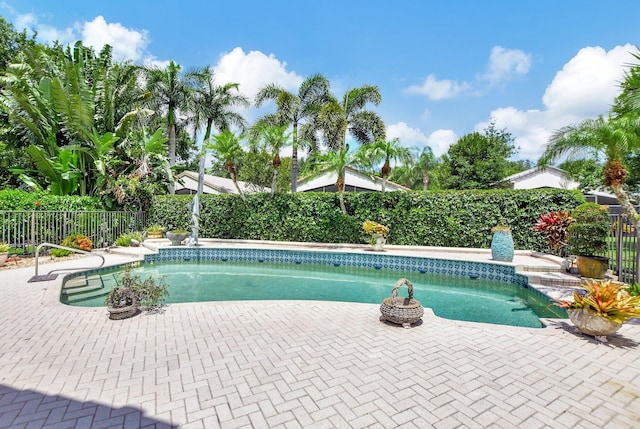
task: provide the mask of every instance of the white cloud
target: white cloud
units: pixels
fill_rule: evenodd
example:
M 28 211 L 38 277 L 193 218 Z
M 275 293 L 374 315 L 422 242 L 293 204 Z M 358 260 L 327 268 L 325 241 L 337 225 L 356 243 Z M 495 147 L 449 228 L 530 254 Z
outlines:
M 488 68 L 483 78 L 489 81 L 490 85 L 494 85 L 501 81 L 510 78 L 513 74 L 522 75 L 527 74 L 531 65 L 531 55 L 517 49 L 506 49 L 500 46 L 495 46 L 491 51 Z
M 46 43 L 54 42 L 56 41 L 63 45 L 69 44 L 75 42 L 78 38 L 76 34 L 72 28 L 58 29 L 52 26 L 43 24 L 38 24 L 34 27 L 38 34 L 37 35 L 39 41 Z
M 619 83 L 624 79 L 625 65 L 635 62 L 630 53 L 637 50 L 631 43 L 607 51 L 600 47 L 587 47 L 580 50 L 556 75 L 545 91 L 542 100 L 545 108 L 541 110 L 519 110 L 514 107 L 499 108 L 491 112 L 490 116 L 495 118 L 498 128 L 505 128 L 514 136 L 516 145 L 520 147 L 518 157 L 537 160 L 545 148 L 549 137 L 553 132 L 561 128 L 608 112 L 615 98 L 620 92 Z M 488 123 L 477 124 L 476 129 L 483 129 Z
M 630 52 L 635 51 L 634 46 L 628 44 L 623 46 L 617 46 L 608 52 L 600 47 L 587 47 L 582 49 L 557 73 L 552 82 L 547 88 L 543 97 L 543 102 L 547 109 L 558 112 L 570 112 L 582 118 L 592 117 L 605 112 L 613 102 L 620 90 L 619 83 L 623 79 L 624 71 L 623 66 L 632 62 Z
M 388 126 L 386 132 L 389 139 L 398 138 L 402 146 L 409 147 L 417 147 L 430 146 L 436 156 L 440 156 L 446 152 L 451 144 L 455 143 L 458 139 L 457 135 L 451 130 L 446 130 L 440 129 L 433 132 L 427 136 L 419 128 L 411 128 L 406 122 L 399 122 L 399 123 Z
M 23 14 L 17 16 L 14 21 L 14 25 L 16 29 L 20 30 L 25 29 L 30 29 L 34 27 L 37 23 L 35 15 L 31 14 Z
M 93 21 L 85 22 L 82 26 L 82 37 L 84 45 L 91 46 L 99 52 L 107 43 L 113 47 L 113 55 L 115 59 L 124 60 L 140 61 L 143 57 L 149 42 L 148 30 L 144 30 L 140 31 L 127 28 L 119 23 L 107 23 L 103 16 L 96 16 Z
M 93 47 L 98 53 L 107 43 L 113 47 L 113 55 L 116 60 L 128 60 L 139 62 L 143 60 L 146 62 L 161 65 L 169 62 L 157 61 L 154 57 L 147 53 L 146 49 L 150 42 L 147 29 L 139 31 L 127 28 L 119 23 L 107 23 L 103 16 L 97 16 L 93 20 L 74 24 L 74 26 L 61 29 L 45 24 L 41 24 L 36 14 L 19 14 L 5 3 L 0 3 L 1 8 L 9 10 L 14 17 L 13 22 L 16 30 L 37 30 L 38 40 L 43 43 L 59 42 L 64 45 L 73 43 L 77 40 L 82 39 L 84 45 Z
M 252 51 L 245 53 L 242 48 L 236 47 L 232 51 L 221 56 L 217 64 L 213 67 L 216 84 L 239 83 L 239 88 L 241 92 L 252 100 L 260 89 L 267 84 L 275 83 L 292 92 L 296 92 L 304 79 L 292 71 L 287 71 L 287 64 L 278 60 L 273 54 L 267 55 L 259 51 Z
M 531 55 L 519 49 L 507 49 L 500 46 L 495 46 L 491 51 L 489 59 L 489 63 L 485 73 L 477 77 L 473 83 L 455 81 L 446 79 L 438 80 L 434 74 L 429 74 L 421 85 L 412 85 L 402 91 L 407 94 L 412 94 L 425 95 L 428 99 L 436 101 L 453 98 L 463 93 L 470 94 L 482 94 L 479 88 L 485 86 L 488 81 L 490 87 L 509 79 L 515 75 L 522 75 L 527 74 L 531 66 Z
M 71 43 L 77 39 L 73 28 L 58 29 L 49 25 L 44 24 L 40 24 L 36 15 L 31 13 L 25 14 L 18 14 L 15 10 L 5 3 L 1 3 L 2 9 L 7 9 L 10 14 L 14 16 L 12 20 L 15 29 L 19 31 L 25 30 L 29 33 L 33 30 L 37 31 L 39 41 L 46 43 L 57 41 L 63 44 Z
M 431 100 L 439 100 L 453 98 L 461 92 L 469 89 L 470 85 L 465 82 L 460 83 L 452 80 L 438 80 L 433 74 L 429 74 L 422 85 L 413 85 L 405 89 L 404 92 L 410 94 L 415 94 L 424 95 Z

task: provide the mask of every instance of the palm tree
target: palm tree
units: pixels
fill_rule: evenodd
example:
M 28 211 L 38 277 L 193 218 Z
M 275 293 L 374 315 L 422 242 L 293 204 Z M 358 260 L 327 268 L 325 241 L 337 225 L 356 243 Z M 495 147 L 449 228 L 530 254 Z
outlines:
M 208 142 L 205 142 L 207 148 L 213 151 L 215 157 L 224 162 L 224 167 L 234 184 L 242 200 L 246 202 L 245 196 L 237 182 L 238 163 L 244 152 L 243 148 L 240 144 L 245 136 L 243 133 L 236 135 L 229 130 L 225 130 L 216 135 L 212 135 Z
M 263 142 L 266 150 L 272 157 L 272 164 L 273 172 L 271 190 L 271 194 L 274 195 L 277 191 L 277 183 L 279 168 L 281 164 L 280 150 L 292 143 L 290 142 L 291 133 L 287 133 L 288 126 L 274 126 L 260 122 L 253 127 L 253 132 L 258 134 L 255 140 Z
M 167 135 L 169 139 L 168 154 L 170 167 L 174 167 L 176 160 L 176 126 L 178 113 L 183 110 L 188 106 L 194 90 L 191 84 L 195 72 L 182 73 L 181 67 L 173 61 L 170 61 L 169 65 L 163 69 L 156 67 L 148 67 L 143 69 L 146 79 L 146 87 L 150 97 L 149 103 L 155 111 L 165 110 L 166 114 Z M 173 186 L 170 186 L 170 193 L 173 193 Z
M 277 112 L 264 118 L 276 126 L 291 125 L 293 129 L 292 134 L 292 161 L 291 184 L 292 192 L 296 192 L 298 171 L 298 150 L 300 146 L 299 133 L 306 134 L 305 130 L 300 129 L 303 125 L 308 126 L 317 115 L 321 107 L 329 98 L 329 82 L 324 76 L 317 74 L 303 80 L 296 95 L 275 84 L 271 84 L 262 88 L 255 97 L 255 105 L 258 107 L 268 100 L 276 101 Z
M 382 185 L 382 192 L 385 192 L 386 184 L 387 181 L 392 169 L 390 163 L 392 161 L 401 161 L 404 163 L 409 163 L 411 156 L 409 149 L 399 145 L 399 141 L 397 138 L 392 140 L 378 140 L 373 143 L 367 151 L 371 155 L 371 160 L 375 163 L 382 161 L 385 161 L 381 169 L 381 176 L 383 180 Z
M 322 139 L 327 147 L 334 150 L 338 150 L 345 146 L 347 130 L 360 144 L 366 144 L 385 139 L 385 126 L 382 120 L 375 112 L 365 109 L 368 103 L 378 105 L 383 99 L 377 86 L 365 85 L 364 86 L 346 91 L 340 103 L 336 98 L 332 97 L 329 102 L 325 103 L 318 115 L 315 127 L 322 132 Z
M 627 174 L 627 170 L 623 163 L 625 156 L 640 149 L 640 122 L 635 118 L 622 116 L 618 118 L 611 118 L 606 119 L 602 117 L 586 120 L 577 125 L 568 126 L 561 129 L 550 137 L 548 145 L 538 163 L 539 166 L 544 166 L 565 156 L 570 160 L 583 159 L 593 157 L 604 156 L 605 162 L 604 172 L 605 185 L 611 188 L 628 216 L 635 221 L 636 227 L 640 229 L 640 217 L 630 200 L 624 184 Z
M 430 172 L 435 169 L 438 164 L 438 160 L 435 156 L 432 150 L 429 146 L 425 146 L 422 150 L 418 156 L 418 160 L 414 166 L 415 170 L 419 173 L 422 178 L 422 190 L 427 191 L 430 179 Z
M 345 178 L 345 174 L 348 167 L 355 167 L 365 165 L 369 162 L 367 153 L 361 148 L 355 152 L 350 152 L 348 144 L 336 150 L 330 150 L 324 153 L 316 152 L 312 154 L 310 161 L 316 165 L 318 169 L 310 178 L 317 176 L 325 172 L 332 172 L 336 174 L 337 178 L 335 183 L 338 193 L 340 207 L 343 214 L 347 215 L 344 199 Z
M 250 103 L 247 98 L 239 92 L 239 83 L 229 83 L 222 85 L 215 85 L 214 74 L 208 66 L 203 69 L 194 73 L 193 78 L 195 92 L 190 109 L 193 114 L 194 141 L 196 133 L 204 121 L 205 131 L 203 142 L 208 142 L 214 126 L 220 131 L 229 130 L 233 125 L 242 129 L 246 128 L 246 120 L 233 109 L 249 107 Z M 199 158 L 199 169 L 198 194 L 202 194 L 203 190 L 206 153 L 206 145 L 203 143 Z

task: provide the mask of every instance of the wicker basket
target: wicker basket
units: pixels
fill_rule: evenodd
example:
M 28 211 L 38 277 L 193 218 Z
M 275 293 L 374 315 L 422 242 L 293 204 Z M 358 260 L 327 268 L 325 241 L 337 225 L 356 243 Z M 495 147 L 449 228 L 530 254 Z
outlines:
M 419 301 L 413 299 L 413 284 L 405 278 L 400 278 L 392 290 L 392 297 L 384 299 L 380 307 L 382 321 L 387 321 L 405 326 L 413 324 L 420 320 L 425 311 Z M 398 298 L 398 288 L 406 284 L 408 288 L 408 298 Z
M 137 301 L 135 295 L 132 295 L 132 304 L 128 306 L 119 308 L 107 307 L 109 314 L 109 319 L 114 320 L 120 320 L 132 317 L 137 313 L 138 308 Z

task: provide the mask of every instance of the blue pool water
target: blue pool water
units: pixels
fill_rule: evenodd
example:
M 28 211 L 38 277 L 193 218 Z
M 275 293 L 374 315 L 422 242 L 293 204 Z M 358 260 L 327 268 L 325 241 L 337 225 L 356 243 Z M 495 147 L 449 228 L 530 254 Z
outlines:
M 161 262 L 151 261 L 133 269 L 134 274 L 157 277 L 164 276 L 169 286 L 169 303 L 239 300 L 314 300 L 371 303 L 380 303 L 389 296 L 394 285 L 399 278 L 408 278 L 414 285 L 414 297 L 440 317 L 451 319 L 528 327 L 542 327 L 538 317 L 563 317 L 560 311 L 538 294 L 519 285 L 487 278 L 454 276 L 427 272 L 427 270 L 381 269 L 380 265 L 360 267 L 336 264 L 288 263 L 263 261 L 259 262 L 228 260 L 208 260 Z M 61 301 L 67 304 L 81 306 L 103 306 L 105 297 L 119 275 L 119 269 L 108 269 L 69 279 L 62 290 Z M 406 296 L 406 288 L 402 288 L 400 294 Z

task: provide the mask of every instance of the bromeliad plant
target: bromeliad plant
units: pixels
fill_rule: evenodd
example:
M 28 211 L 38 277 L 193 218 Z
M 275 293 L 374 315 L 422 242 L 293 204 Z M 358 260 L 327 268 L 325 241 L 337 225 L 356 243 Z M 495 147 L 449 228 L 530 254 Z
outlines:
M 640 296 L 634 296 L 630 294 L 628 289 L 618 283 L 614 283 L 610 280 L 594 280 L 588 279 L 585 288 L 588 294 L 584 295 L 574 292 L 574 302 L 560 300 L 556 300 L 556 305 L 566 309 L 574 309 L 587 308 L 591 310 L 601 317 L 606 318 L 615 323 L 624 323 L 630 319 L 640 317 Z
M 548 242 L 551 253 L 558 256 L 564 256 L 563 254 L 568 243 L 569 231 L 569 226 L 575 221 L 570 212 L 560 211 L 553 211 L 541 215 L 536 224 L 534 225 L 533 230 L 543 235 Z

